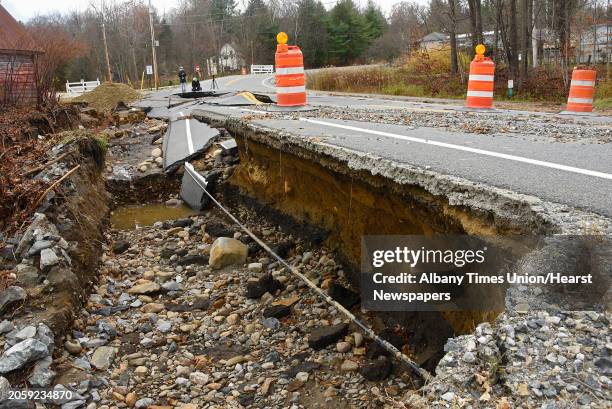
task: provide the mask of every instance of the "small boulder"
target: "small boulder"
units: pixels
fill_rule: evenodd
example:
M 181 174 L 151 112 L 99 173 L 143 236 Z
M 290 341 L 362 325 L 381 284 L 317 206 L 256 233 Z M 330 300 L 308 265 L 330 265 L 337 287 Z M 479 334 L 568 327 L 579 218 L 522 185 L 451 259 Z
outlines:
M 134 294 L 148 294 L 155 293 L 160 291 L 160 287 L 157 283 L 147 280 L 142 280 L 144 281 L 128 289 L 128 293 L 133 295 Z
M 38 339 L 30 338 L 16 344 L 4 352 L 0 358 L 0 373 L 7 373 L 22 367 L 26 364 L 49 355 L 48 347 Z
M 349 372 L 356 371 L 359 369 L 359 364 L 356 362 L 352 360 L 345 360 L 342 364 L 340 368 L 343 371 Z
M 106 346 L 101 346 L 96 349 L 93 354 L 91 358 L 91 364 L 97 369 L 101 370 L 105 370 L 109 368 L 113 361 L 115 357 L 115 352 L 116 354 L 115 348 L 110 347 Z
M 53 249 L 49 248 L 45 248 L 40 251 L 40 266 L 41 270 L 51 267 L 60 263 L 61 259 L 57 255 Z
M 2 314 L 8 309 L 24 301 L 27 297 L 27 293 L 23 288 L 16 286 L 10 286 L 5 290 L 0 293 L 0 314 Z
M 210 250 L 210 255 L 209 264 L 211 268 L 218 269 L 235 264 L 245 264 L 248 254 L 248 247 L 236 239 L 224 237 L 219 237 L 213 244 Z
M 160 148 L 156 148 L 152 150 L 151 155 L 152 157 L 157 158 L 162 156 L 162 150 Z
M 64 345 L 65 349 L 71 354 L 76 355 L 80 354 L 82 350 L 82 346 L 78 340 L 67 340 Z

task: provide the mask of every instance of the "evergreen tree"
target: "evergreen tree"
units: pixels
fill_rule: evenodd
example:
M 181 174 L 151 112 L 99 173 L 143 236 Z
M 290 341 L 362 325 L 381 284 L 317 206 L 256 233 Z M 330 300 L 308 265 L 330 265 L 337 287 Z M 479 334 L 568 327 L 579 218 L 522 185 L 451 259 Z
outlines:
M 364 14 L 364 18 L 366 23 L 366 34 L 370 42 L 382 36 L 386 30 L 387 26 L 386 20 L 380 8 L 371 0 L 369 0 Z
M 308 68 L 320 67 L 325 65 L 327 61 L 328 35 L 326 21 L 326 11 L 322 3 L 316 0 L 302 0 L 298 3 L 297 18 L 297 37 L 295 40 L 296 44 L 300 46 L 304 53 L 304 65 Z
M 328 22 L 329 44 L 329 54 L 330 60 L 333 64 L 346 65 L 353 62 L 362 55 L 368 44 L 367 26 L 365 18 L 359 11 L 355 4 L 352 0 L 342 0 L 336 4 L 329 14 Z

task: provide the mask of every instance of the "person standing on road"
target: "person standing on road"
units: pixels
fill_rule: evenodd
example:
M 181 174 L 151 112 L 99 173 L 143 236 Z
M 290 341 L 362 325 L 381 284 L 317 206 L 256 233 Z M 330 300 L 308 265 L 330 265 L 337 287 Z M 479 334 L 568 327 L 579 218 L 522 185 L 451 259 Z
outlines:
M 186 92 L 186 73 L 183 67 L 181 66 L 179 69 L 178 75 L 181 88 L 181 92 L 184 93 Z

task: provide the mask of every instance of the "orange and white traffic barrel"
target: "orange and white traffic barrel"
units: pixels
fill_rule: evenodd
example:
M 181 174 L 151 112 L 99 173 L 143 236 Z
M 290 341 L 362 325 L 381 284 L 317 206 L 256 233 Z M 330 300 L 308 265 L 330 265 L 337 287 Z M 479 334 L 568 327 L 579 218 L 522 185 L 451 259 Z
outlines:
M 286 43 L 288 38 L 286 33 L 282 32 L 277 35 L 278 44 L 275 56 L 276 72 L 275 76 L 276 82 L 277 105 L 281 107 L 288 107 L 305 106 L 307 102 L 306 95 L 304 70 L 303 61 L 303 54 L 298 46 L 288 46 Z
M 480 44 L 476 47 L 476 55 L 470 65 L 470 69 L 466 102 L 466 107 L 470 108 L 489 109 L 493 107 L 494 87 L 494 83 L 495 63 L 489 58 L 484 56 L 485 50 L 484 45 Z
M 566 111 L 573 112 L 592 112 L 593 106 L 593 97 L 595 92 L 596 72 L 595 70 L 582 69 L 575 69 L 573 70 Z

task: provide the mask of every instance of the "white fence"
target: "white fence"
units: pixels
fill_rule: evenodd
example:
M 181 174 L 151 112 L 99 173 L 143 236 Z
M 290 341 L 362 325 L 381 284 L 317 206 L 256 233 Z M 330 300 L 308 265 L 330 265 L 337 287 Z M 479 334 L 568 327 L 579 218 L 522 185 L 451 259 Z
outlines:
M 272 65 L 251 65 L 251 71 L 250 69 L 251 74 L 270 74 L 274 73 L 274 66 Z
M 70 95 L 79 95 L 89 91 L 95 90 L 94 89 L 101 84 L 98 78 L 96 81 L 86 81 L 82 80 L 79 82 L 66 82 L 66 92 Z

